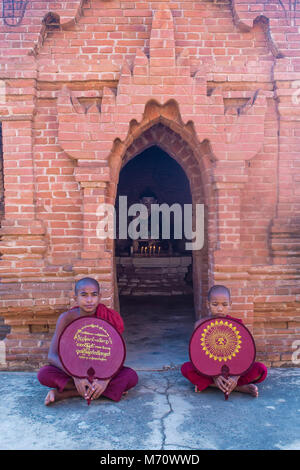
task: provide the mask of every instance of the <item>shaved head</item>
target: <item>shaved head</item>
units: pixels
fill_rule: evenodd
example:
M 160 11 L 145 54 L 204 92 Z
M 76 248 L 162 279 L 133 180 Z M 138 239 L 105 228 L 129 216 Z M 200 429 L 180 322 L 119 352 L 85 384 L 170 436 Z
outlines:
M 207 298 L 209 302 L 211 298 L 214 294 L 220 294 L 227 295 L 230 301 L 230 291 L 226 286 L 220 285 L 214 285 L 209 291 L 207 295 Z
M 91 285 L 92 284 L 97 292 L 100 293 L 100 287 L 98 281 L 93 278 L 87 277 L 86 277 L 77 281 L 75 285 L 75 295 L 78 295 L 79 290 L 87 285 Z

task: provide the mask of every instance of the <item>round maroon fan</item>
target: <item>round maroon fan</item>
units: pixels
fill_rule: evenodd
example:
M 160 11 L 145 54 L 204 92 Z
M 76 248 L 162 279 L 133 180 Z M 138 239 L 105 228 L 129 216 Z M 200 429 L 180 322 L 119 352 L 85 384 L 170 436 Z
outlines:
M 95 378 L 100 379 L 108 379 L 115 375 L 120 369 L 125 361 L 126 351 L 124 340 L 117 330 L 107 321 L 91 316 L 84 316 L 73 320 L 63 331 L 59 339 L 58 348 L 58 353 L 62 364 L 67 373 L 74 377 L 83 378 L 87 378 L 91 383 Z
M 254 340 L 249 330 L 239 321 L 231 318 L 221 317 L 217 317 L 205 321 L 196 328 L 191 337 L 189 347 L 189 353 L 190 359 L 195 368 L 202 374 L 209 377 L 222 375 L 226 378 L 231 375 L 244 375 L 252 365 L 255 359 L 256 351 Z M 229 396 L 225 393 L 225 400 Z

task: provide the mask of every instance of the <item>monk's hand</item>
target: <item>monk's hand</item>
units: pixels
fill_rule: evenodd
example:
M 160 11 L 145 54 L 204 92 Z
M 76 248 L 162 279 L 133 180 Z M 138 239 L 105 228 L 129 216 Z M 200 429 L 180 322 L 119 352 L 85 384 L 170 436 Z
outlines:
M 236 388 L 239 377 L 237 376 L 229 376 L 227 380 L 227 390 L 226 392 L 228 395 Z
M 92 392 L 90 398 L 93 400 L 98 399 L 102 394 L 105 390 L 107 386 L 109 383 L 110 379 L 105 380 L 95 379 L 94 378 L 92 385 Z
M 213 378 L 214 384 L 224 393 L 229 393 L 227 392 L 228 386 L 228 380 L 226 379 L 221 375 L 220 376 L 214 377 Z
M 90 382 L 86 379 L 82 379 L 74 377 L 73 376 L 74 383 L 76 388 L 78 392 L 83 398 L 88 399 L 90 395 L 92 392 L 92 386 Z

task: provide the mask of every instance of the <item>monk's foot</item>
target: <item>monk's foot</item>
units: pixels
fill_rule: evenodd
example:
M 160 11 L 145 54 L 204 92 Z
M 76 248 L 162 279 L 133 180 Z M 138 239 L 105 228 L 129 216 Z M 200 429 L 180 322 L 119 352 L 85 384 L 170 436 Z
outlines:
M 48 393 L 45 399 L 45 405 L 48 406 L 55 402 L 59 401 L 63 399 L 78 396 L 80 396 L 76 389 L 74 390 L 68 390 L 61 392 L 55 389 L 51 389 Z
M 56 398 L 57 391 L 54 389 L 49 391 L 45 399 L 45 405 L 48 406 L 56 401 L 57 401 Z
M 254 397 L 258 397 L 258 389 L 256 385 L 252 384 L 245 384 L 247 385 L 238 386 L 235 388 L 235 392 L 236 391 L 249 394 Z
M 195 393 L 201 393 L 201 390 L 198 389 L 197 385 L 195 385 L 195 390 L 194 388 Z

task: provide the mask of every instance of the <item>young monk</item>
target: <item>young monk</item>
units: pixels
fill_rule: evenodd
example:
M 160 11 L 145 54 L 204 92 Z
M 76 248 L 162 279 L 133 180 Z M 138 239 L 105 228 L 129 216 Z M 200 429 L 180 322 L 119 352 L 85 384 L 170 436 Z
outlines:
M 222 375 L 214 377 L 206 377 L 196 370 L 191 362 L 187 362 L 182 365 L 181 369 L 182 375 L 195 385 L 195 392 L 200 392 L 210 386 L 219 388 L 224 393 L 230 394 L 232 391 L 236 391 L 250 394 L 254 397 L 258 397 L 258 389 L 255 384 L 264 381 L 267 375 L 267 369 L 265 365 L 259 362 L 255 362 L 246 374 L 240 377 L 238 376 L 231 376 L 226 379 Z M 230 296 L 230 292 L 227 287 L 220 285 L 215 285 L 208 291 L 207 305 L 210 315 L 209 317 L 202 318 L 195 323 L 195 328 L 208 319 L 219 317 L 224 317 L 234 319 L 236 318 L 229 316 L 232 304 Z M 240 319 L 235 319 L 238 320 L 242 322 Z
M 49 364 L 41 368 L 38 374 L 38 379 L 41 384 L 51 388 L 45 399 L 45 405 L 49 405 L 54 402 L 62 399 L 77 396 L 81 396 L 86 399 L 95 400 L 102 396 L 109 398 L 114 401 L 119 401 L 124 393 L 136 385 L 138 381 L 138 377 L 135 371 L 127 367 L 122 367 L 120 371 L 111 379 L 103 380 L 95 379 L 92 384 L 86 379 L 82 379 L 70 376 L 64 369 L 58 354 L 58 344 L 60 336 L 66 326 L 78 317 L 90 315 L 108 321 L 122 334 L 124 330 L 124 325 L 121 316 L 115 311 L 100 303 L 100 287 L 97 281 L 92 278 L 87 277 L 78 281 L 75 285 L 75 300 L 79 305 L 61 314 L 58 319 L 55 332 L 51 342 L 48 356 Z

